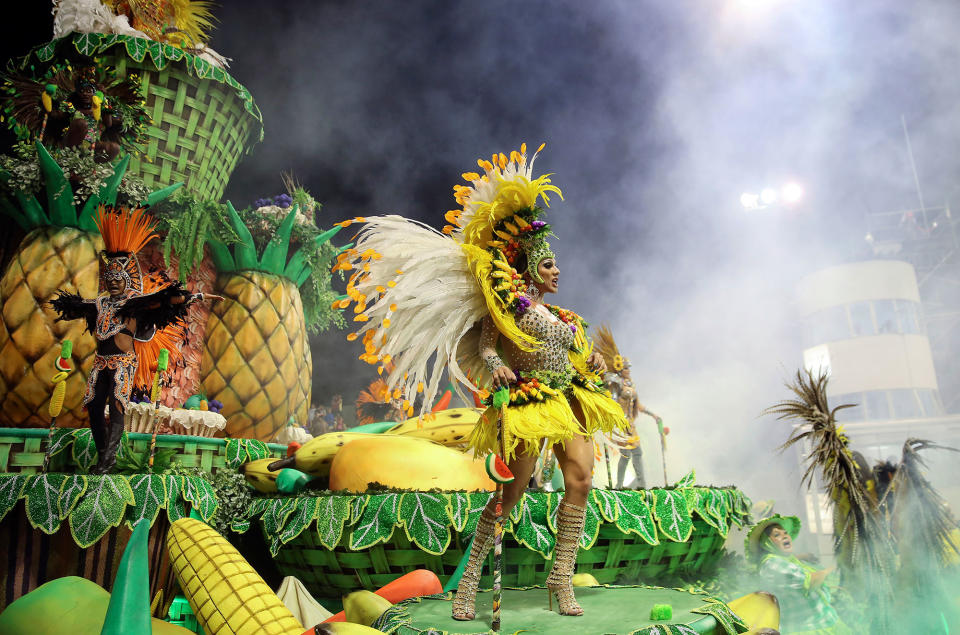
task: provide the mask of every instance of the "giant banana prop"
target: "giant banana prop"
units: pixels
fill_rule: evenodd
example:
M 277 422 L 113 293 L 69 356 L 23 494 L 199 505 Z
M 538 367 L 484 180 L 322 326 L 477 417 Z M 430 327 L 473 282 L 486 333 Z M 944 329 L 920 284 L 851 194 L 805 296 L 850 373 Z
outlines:
M 422 438 L 450 447 L 458 448 L 466 447 L 470 435 L 481 414 L 485 412 L 483 408 L 453 408 L 432 413 L 419 418 L 411 418 L 401 422 L 385 431 L 385 434 L 394 434 Z
M 207 524 L 191 518 L 182 518 L 172 524 L 167 536 L 167 548 L 171 564 L 179 584 L 205 633 L 212 635 L 302 635 L 317 633 L 328 633 L 336 635 L 367 635 L 381 632 L 355 623 L 326 623 L 306 630 L 259 575 L 230 543 Z

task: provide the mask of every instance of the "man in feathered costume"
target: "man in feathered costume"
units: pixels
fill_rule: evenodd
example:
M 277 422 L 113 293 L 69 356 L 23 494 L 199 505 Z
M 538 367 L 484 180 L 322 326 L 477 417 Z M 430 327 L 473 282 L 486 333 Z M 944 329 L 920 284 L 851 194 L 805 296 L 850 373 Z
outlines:
M 604 376 L 604 381 L 613 398 L 620 404 L 630 424 L 626 432 L 613 431 L 610 436 L 610 440 L 620 454 L 617 472 L 617 487 L 622 488 L 628 463 L 632 463 L 635 473 L 635 479 L 629 484 L 628 488 L 645 488 L 645 481 L 642 458 L 643 454 L 640 439 L 635 426 L 636 419 L 641 413 L 648 415 L 658 422 L 660 418 L 649 410 L 640 402 L 631 377 L 631 365 L 629 359 L 621 355 L 609 327 L 602 325 L 598 331 L 596 348 L 603 355 L 608 371 Z
M 363 338 L 365 362 L 395 366 L 385 380 L 393 396 L 423 394 L 421 413 L 433 403 L 444 368 L 465 400 L 461 385 L 473 393 L 480 385 L 509 389 L 509 402 L 502 421 L 504 457 L 516 479 L 503 488 L 503 515 L 507 515 L 523 494 L 545 439 L 553 449 L 565 479 L 565 494 L 557 513 L 556 559 L 546 583 L 564 615 L 582 615 L 570 585 L 584 524 L 593 460 L 592 434 L 628 425 L 621 408 L 611 398 L 600 377 L 606 366 L 586 336 L 586 323 L 575 313 L 543 303 L 544 294 L 558 291 L 559 269 L 546 238 L 551 228 L 541 220 L 540 198 L 548 206 L 550 193 L 561 194 L 546 174 L 535 179 L 523 145 L 521 151 L 477 161 L 484 172 L 463 174 L 470 186 L 455 185 L 455 196 L 462 209 L 449 211 L 443 233 L 396 215 L 368 218 L 355 247 L 341 255 L 336 268 L 355 271 L 347 286 L 348 297 L 341 309 L 353 302 L 359 329 L 347 339 Z M 483 561 L 493 542 L 495 503 L 492 499 L 482 513 L 453 607 L 453 618 L 467 621 L 475 617 L 474 602 Z M 498 411 L 491 406 L 480 418 L 469 442 L 479 455 L 498 451 Z
M 134 387 L 149 387 L 161 348 L 168 348 L 174 361 L 179 358 L 178 345 L 184 336 L 183 323 L 189 304 L 194 301 L 218 296 L 191 293 L 161 273 L 143 276 L 136 254 L 154 237 L 152 220 L 143 209 L 111 209 L 101 205 L 97 214 L 96 223 L 106 245 L 100 261 L 100 295 L 92 300 L 62 291 L 50 302 L 61 320 L 84 319 L 97 344 L 97 352 L 89 374 L 83 402 L 89 412 L 90 426 L 98 454 L 98 463 L 91 471 L 96 474 L 108 474 L 115 462 L 124 427 L 124 413 Z M 108 404 L 110 413 L 108 425 L 104 414 Z

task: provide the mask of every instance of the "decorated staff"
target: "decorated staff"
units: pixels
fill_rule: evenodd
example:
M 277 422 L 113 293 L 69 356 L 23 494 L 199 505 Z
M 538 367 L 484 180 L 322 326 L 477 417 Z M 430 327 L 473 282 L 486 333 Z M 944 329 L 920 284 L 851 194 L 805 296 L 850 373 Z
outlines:
M 169 351 L 165 348 L 161 348 L 159 354 L 151 392 L 151 400 L 155 405 L 153 421 L 153 427 L 148 464 L 149 469 L 153 467 L 156 439 L 160 425 L 159 414 L 161 390 L 163 381 L 161 374 L 167 370 L 169 359 Z
M 509 388 L 502 388 L 495 393 L 494 400 L 494 407 L 499 410 L 498 427 L 499 455 L 490 455 L 499 469 L 493 470 L 490 466 L 491 459 L 488 457 L 488 473 L 496 483 L 495 506 L 496 517 L 494 535 L 494 571 L 492 619 L 491 630 L 495 633 L 499 633 L 501 624 L 502 586 L 502 573 L 503 569 L 502 554 L 503 520 L 503 485 L 513 481 L 514 477 L 507 467 L 500 458 L 504 452 L 504 446 L 503 423 L 509 398 Z
M 71 371 L 70 360 L 72 353 L 72 341 L 68 339 L 62 342 L 60 354 L 55 362 L 55 366 L 58 371 L 51 380 L 54 385 L 54 389 L 48 407 L 48 412 L 51 418 L 47 447 L 44 457 L 41 473 L 46 473 L 49 464 L 50 454 L 54 431 L 56 427 L 56 419 L 62 410 L 66 389 L 65 381 Z

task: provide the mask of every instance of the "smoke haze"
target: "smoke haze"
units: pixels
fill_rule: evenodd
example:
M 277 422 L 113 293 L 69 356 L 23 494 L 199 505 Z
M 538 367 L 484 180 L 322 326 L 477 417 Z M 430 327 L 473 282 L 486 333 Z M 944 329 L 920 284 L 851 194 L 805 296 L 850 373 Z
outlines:
M 558 304 L 574 309 L 595 324 L 610 323 L 624 354 L 631 358 L 642 401 L 671 427 L 668 451 L 671 481 L 696 467 L 700 483 L 737 483 L 753 498 L 795 499 L 799 475 L 796 460 L 773 451 L 787 436 L 785 425 L 758 416 L 763 409 L 786 395 L 781 383 L 802 363 L 792 288 L 801 275 L 863 251 L 864 213 L 918 206 L 899 117 L 907 119 L 927 205 L 957 201 L 959 68 L 960 5 L 946 0 L 839 2 L 832 0 L 721 0 L 668 3 L 645 0 L 529 2 L 321 2 L 302 0 L 272 3 L 231 0 L 219 9 L 212 47 L 233 59 L 231 73 L 252 92 L 265 117 L 266 140 L 239 165 L 226 196 L 239 206 L 281 190 L 280 171 L 290 169 L 324 206 L 321 225 L 362 214 L 397 213 L 441 226 L 444 211 L 455 206 L 450 187 L 484 155 L 547 141 L 538 171 L 552 171 L 566 198 L 550 208 L 561 275 Z M 375 375 L 338 332 L 314 339 L 315 399 L 342 392 L 348 405 Z M 739 194 L 792 180 L 802 183 L 806 198 L 796 207 L 744 212 Z M 644 427 L 648 483 L 660 483 L 659 450 L 652 423 L 639 422 Z M 800 513 L 793 503 L 777 511 Z

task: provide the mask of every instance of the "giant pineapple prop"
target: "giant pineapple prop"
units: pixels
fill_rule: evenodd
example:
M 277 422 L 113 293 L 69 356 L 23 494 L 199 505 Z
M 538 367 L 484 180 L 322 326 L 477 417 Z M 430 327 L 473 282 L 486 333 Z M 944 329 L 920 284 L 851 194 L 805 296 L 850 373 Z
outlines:
M 227 419 L 227 435 L 236 438 L 253 438 L 270 442 L 291 416 L 305 423 L 311 397 L 312 363 L 299 287 L 310 275 L 305 246 L 288 258 L 289 242 L 297 211 L 296 207 L 288 214 L 261 255 L 257 253 L 252 236 L 233 207 L 228 203 L 228 215 L 241 243 L 229 247 L 216 241 L 210 242 L 211 254 L 218 269 L 217 292 L 226 300 L 214 305 L 207 322 L 201 380 L 208 399 L 216 399 L 224 404 L 223 414 Z M 341 228 L 337 227 L 315 238 L 312 248 L 319 248 Z
M 71 185 L 60 167 L 41 144 L 36 143 L 45 194 L 42 202 L 32 195 L 17 192 L 13 200 L 0 195 L 0 215 L 14 221 L 27 233 L 0 280 L 0 305 L 3 309 L 0 324 L 0 425 L 12 427 L 47 427 L 50 421 L 46 414 L 51 392 L 48 380 L 63 340 L 73 340 L 72 365 L 80 371 L 70 375 L 66 383 L 66 398 L 57 425 L 72 427 L 85 425 L 87 419 L 81 403 L 88 372 L 93 360 L 95 342 L 82 321 L 55 322 L 56 314 L 46 305 L 59 289 L 93 298 L 98 292 L 98 254 L 104 245 L 93 221 L 93 212 L 100 203 L 113 204 L 128 162 L 126 158 L 117 165 L 114 175 L 96 196 L 91 196 L 79 210 L 75 205 Z M 171 187 L 150 196 L 149 203 L 162 199 Z

